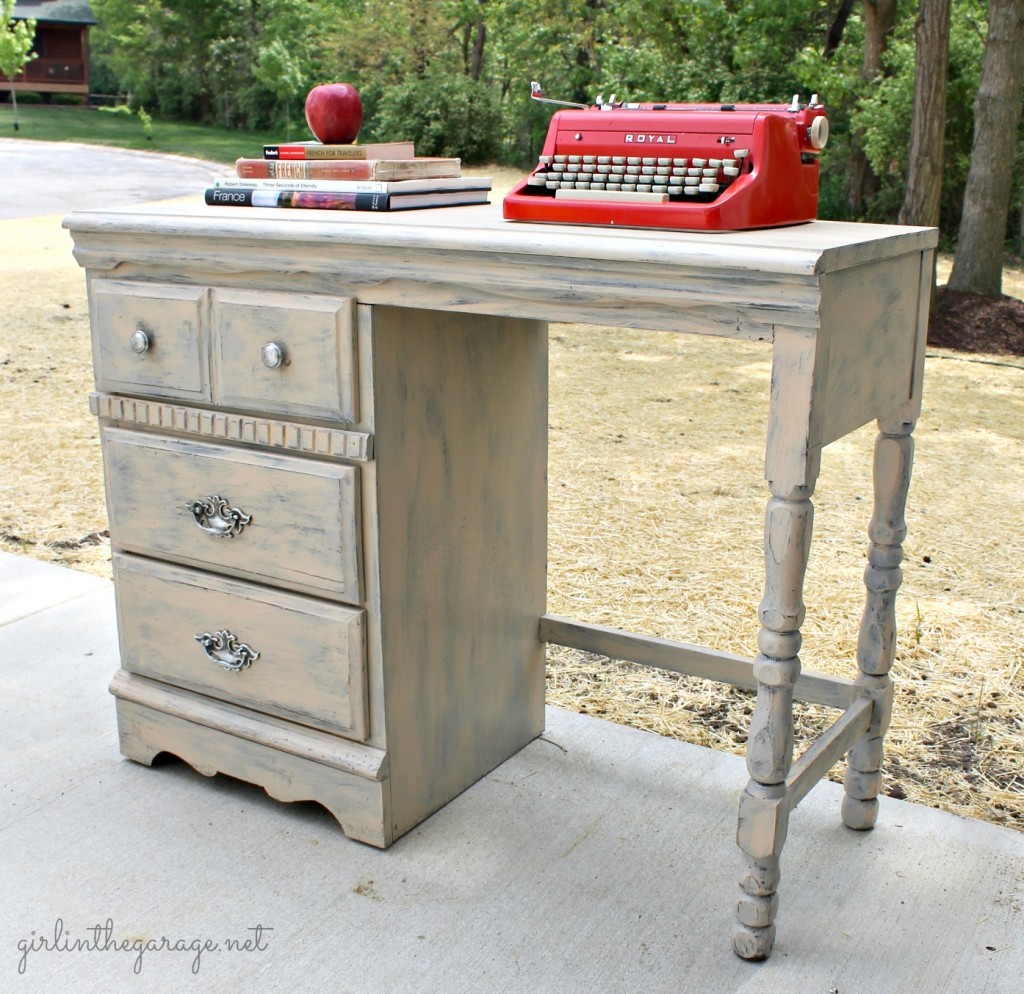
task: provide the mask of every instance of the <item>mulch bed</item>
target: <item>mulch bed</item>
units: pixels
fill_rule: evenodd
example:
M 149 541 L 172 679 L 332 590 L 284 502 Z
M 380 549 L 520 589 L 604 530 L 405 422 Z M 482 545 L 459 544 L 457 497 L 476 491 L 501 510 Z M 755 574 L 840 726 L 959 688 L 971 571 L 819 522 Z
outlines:
M 936 295 L 936 306 L 930 321 L 927 341 L 929 345 L 967 352 L 981 352 L 993 354 L 1024 356 L 1024 301 L 1009 296 L 989 297 L 950 290 L 946 287 L 938 287 Z

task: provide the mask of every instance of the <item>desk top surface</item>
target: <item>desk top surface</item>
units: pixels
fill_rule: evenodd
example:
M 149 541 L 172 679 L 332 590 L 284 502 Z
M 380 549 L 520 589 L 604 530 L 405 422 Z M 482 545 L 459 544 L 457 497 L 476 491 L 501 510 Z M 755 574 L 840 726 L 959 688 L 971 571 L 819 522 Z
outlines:
M 79 250 L 112 246 L 110 237 L 158 238 L 165 253 L 174 239 L 192 239 L 280 246 L 298 252 L 301 245 L 316 246 L 318 253 L 330 255 L 332 247 L 360 245 L 378 251 L 427 252 L 440 256 L 469 253 L 499 257 L 524 263 L 543 263 L 545 258 L 605 264 L 640 263 L 672 269 L 713 269 L 809 277 L 935 247 L 938 232 L 931 228 L 820 221 L 777 228 L 738 232 L 694 232 L 528 223 L 503 220 L 500 204 L 388 213 L 312 211 L 167 204 L 74 213 L 65 220 Z

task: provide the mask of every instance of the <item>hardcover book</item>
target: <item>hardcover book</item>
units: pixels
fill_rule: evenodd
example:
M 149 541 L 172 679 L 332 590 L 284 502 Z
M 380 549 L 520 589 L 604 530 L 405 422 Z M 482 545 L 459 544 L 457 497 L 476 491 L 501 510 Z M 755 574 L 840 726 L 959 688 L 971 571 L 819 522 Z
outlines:
M 264 159 L 293 159 L 297 160 L 316 159 L 414 159 L 414 142 L 372 143 L 363 145 L 349 144 L 326 144 L 314 142 L 287 143 L 263 146 Z
M 260 190 L 316 191 L 336 193 L 382 193 L 398 195 L 420 193 L 491 189 L 492 181 L 490 177 L 433 178 L 393 181 L 348 180 L 260 179 L 228 178 L 214 180 L 214 188 L 230 188 Z
M 311 190 L 287 190 L 228 187 L 214 187 L 206 190 L 205 201 L 208 205 L 245 207 L 290 208 L 353 211 L 394 211 L 488 203 L 488 189 L 439 191 L 396 195 L 384 193 L 354 193 Z
M 461 175 L 461 161 L 457 158 L 418 157 L 406 159 L 269 159 L 239 158 L 235 163 L 237 176 L 244 178 L 288 179 L 359 180 L 392 181 L 431 177 L 457 177 Z

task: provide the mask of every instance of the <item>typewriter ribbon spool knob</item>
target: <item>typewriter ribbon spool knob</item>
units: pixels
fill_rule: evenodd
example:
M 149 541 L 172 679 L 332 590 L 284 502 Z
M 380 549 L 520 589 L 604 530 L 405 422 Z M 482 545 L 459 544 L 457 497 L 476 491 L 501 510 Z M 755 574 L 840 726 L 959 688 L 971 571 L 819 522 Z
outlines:
M 813 148 L 820 150 L 824 148 L 827 143 L 829 135 L 829 125 L 827 117 L 823 116 L 819 116 L 814 118 L 808 129 L 808 139 Z

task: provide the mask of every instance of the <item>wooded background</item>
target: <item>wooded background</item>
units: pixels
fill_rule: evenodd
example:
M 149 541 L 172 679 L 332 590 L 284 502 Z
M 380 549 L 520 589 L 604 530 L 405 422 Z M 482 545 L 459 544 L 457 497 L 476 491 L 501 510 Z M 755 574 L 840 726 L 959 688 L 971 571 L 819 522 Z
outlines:
M 598 94 L 636 101 L 780 102 L 817 93 L 828 108 L 832 137 L 822 161 L 820 217 L 940 225 L 946 248 L 960 242 L 950 286 L 979 293 L 997 294 L 1003 253 L 1024 243 L 1021 94 L 1024 83 L 1024 0 L 614 0 L 218 0 L 91 0 L 99 23 L 93 34 L 94 90 L 121 94 L 153 114 L 238 128 L 279 126 L 283 137 L 306 138 L 302 106 L 307 89 L 322 81 L 347 81 L 359 88 L 366 112 L 360 141 L 415 139 L 419 155 L 459 155 L 466 163 L 497 162 L 529 167 L 539 154 L 553 109 L 529 100 L 530 80 L 539 80 L 548 96 L 591 104 Z

